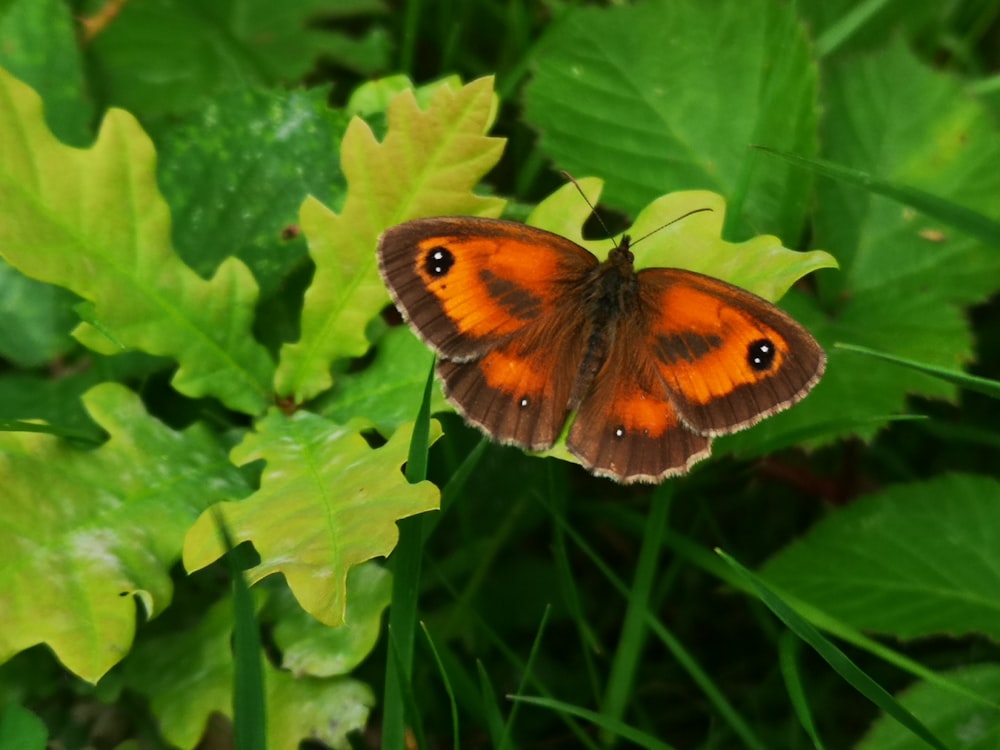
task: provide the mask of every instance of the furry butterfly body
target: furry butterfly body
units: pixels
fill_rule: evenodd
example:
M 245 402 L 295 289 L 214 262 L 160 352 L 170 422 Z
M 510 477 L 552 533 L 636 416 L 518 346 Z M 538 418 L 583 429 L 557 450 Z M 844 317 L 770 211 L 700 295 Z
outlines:
M 513 222 L 464 216 L 412 220 L 383 232 L 377 250 L 380 272 L 397 306 L 418 335 L 437 353 L 445 395 L 467 420 L 498 441 L 537 451 L 553 446 L 573 412 L 566 448 L 594 473 L 624 482 L 655 482 L 682 472 L 709 455 L 712 437 L 741 430 L 803 398 L 824 373 L 825 354 L 807 330 L 780 309 L 752 293 L 711 277 L 681 269 L 659 268 L 635 270 L 627 236 L 603 263 L 587 250 L 562 236 Z

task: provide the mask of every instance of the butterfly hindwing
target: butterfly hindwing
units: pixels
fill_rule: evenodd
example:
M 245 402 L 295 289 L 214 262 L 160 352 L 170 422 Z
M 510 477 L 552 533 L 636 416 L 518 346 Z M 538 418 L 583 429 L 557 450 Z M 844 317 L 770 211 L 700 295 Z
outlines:
M 581 399 L 567 439 L 567 448 L 593 472 L 622 482 L 659 481 L 667 476 L 684 473 L 697 461 L 707 457 L 710 451 L 710 438 L 693 432 L 682 423 L 671 401 L 671 396 L 657 369 L 657 364 L 641 346 L 633 346 L 625 332 L 635 319 L 626 319 L 621 324 L 603 366 L 595 375 L 590 387 Z
M 584 354 L 586 339 L 582 336 L 565 334 L 581 325 L 567 309 L 527 326 L 517 335 L 493 347 L 481 357 L 465 362 L 441 360 L 438 365 L 438 373 L 444 385 L 445 394 L 466 419 L 499 441 L 537 451 L 549 448 L 557 439 L 568 416 L 571 391 Z

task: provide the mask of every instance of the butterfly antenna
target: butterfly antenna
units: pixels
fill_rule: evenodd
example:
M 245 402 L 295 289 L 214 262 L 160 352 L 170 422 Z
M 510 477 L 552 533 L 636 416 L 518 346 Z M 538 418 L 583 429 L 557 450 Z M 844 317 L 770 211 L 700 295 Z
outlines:
M 646 239 L 656 233 L 692 215 L 703 212 L 710 212 L 714 210 L 707 207 L 703 207 L 689 211 L 682 215 L 660 226 L 639 238 L 631 241 L 630 245 L 633 246 Z
M 603 229 L 606 235 L 611 238 L 612 234 L 594 205 L 589 199 L 578 182 L 571 174 L 566 171 L 559 172 L 563 177 L 574 185 L 584 200 L 590 208 L 593 215 L 597 220 Z
M 578 182 L 571 174 L 566 171 L 561 171 L 560 174 L 575 186 L 580 194 L 607 235 L 610 237 L 612 234 L 594 205 L 589 199 Z M 643 236 L 630 242 L 631 247 L 646 239 L 652 235 L 694 214 L 713 211 L 713 209 L 706 207 L 692 210 L 660 226 Z

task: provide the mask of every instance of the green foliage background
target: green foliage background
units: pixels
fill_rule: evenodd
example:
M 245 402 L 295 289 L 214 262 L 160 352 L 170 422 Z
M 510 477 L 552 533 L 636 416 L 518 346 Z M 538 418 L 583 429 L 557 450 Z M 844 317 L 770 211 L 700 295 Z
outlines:
M 224 742 L 233 704 L 232 599 L 215 522 L 225 520 L 253 589 L 262 634 L 268 747 L 291 748 L 307 737 L 334 747 L 402 747 L 404 733 L 421 747 L 989 748 L 1000 740 L 1000 498 L 996 382 L 964 380 L 963 370 L 994 380 L 1000 363 L 1000 75 L 1000 2 L 645 0 L 633 4 L 344 0 L 0 0 L 0 350 L 0 746 L 181 747 Z M 610 247 L 559 170 L 572 172 L 615 229 L 661 225 L 693 205 L 717 209 L 643 244 L 640 263 L 698 268 L 780 300 L 828 349 L 828 374 L 804 403 L 743 433 L 717 441 L 713 459 L 658 488 L 615 486 L 565 462 L 486 444 L 432 391 L 433 422 L 415 421 L 432 357 L 405 327 L 393 325 L 373 255 L 379 232 L 406 219 L 437 214 L 512 216 L 564 233 L 602 254 Z M 431 441 L 427 480 L 409 484 L 400 468 L 421 466 L 410 436 Z

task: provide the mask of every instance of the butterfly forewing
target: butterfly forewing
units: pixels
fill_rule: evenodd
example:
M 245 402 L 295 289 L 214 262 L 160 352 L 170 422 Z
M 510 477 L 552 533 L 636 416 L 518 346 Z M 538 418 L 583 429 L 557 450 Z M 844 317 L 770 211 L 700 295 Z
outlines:
M 552 318 L 560 303 L 573 294 L 580 281 L 598 263 L 594 256 L 565 238 L 513 222 L 462 217 L 446 217 L 414 220 L 385 231 L 379 241 L 378 254 L 380 271 L 396 303 L 417 332 L 443 357 L 463 361 L 481 356 L 500 342 L 521 333 L 527 327 Z
M 746 291 L 716 279 L 691 272 L 673 269 L 648 269 L 639 275 L 644 308 L 657 311 L 644 335 L 644 347 L 651 352 L 682 420 L 693 429 L 707 435 L 727 434 L 749 426 L 801 399 L 822 376 L 826 356 L 811 335 L 799 324 L 774 305 Z

